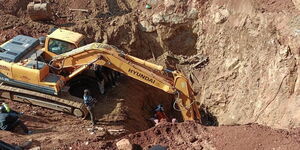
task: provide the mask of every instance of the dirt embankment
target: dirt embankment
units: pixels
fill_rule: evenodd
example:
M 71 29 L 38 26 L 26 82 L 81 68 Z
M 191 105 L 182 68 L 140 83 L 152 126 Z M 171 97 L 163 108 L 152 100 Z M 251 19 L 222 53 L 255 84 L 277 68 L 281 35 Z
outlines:
M 141 12 L 138 17 L 140 30 L 144 31 L 143 35 L 148 35 L 144 41 L 157 41 L 153 48 L 160 51 L 155 51 L 152 56 L 158 61 L 162 63 L 166 63 L 166 57 L 171 56 L 178 59 L 177 63 L 179 68 L 185 71 L 192 81 L 195 90 L 200 93 L 197 96 L 197 100 L 203 104 L 207 111 L 216 117 L 219 124 L 224 125 L 258 123 L 278 128 L 293 128 L 299 126 L 298 104 L 299 92 L 298 70 L 299 44 L 296 42 L 298 38 L 298 16 L 299 12 L 295 7 L 291 1 L 264 1 L 260 0 L 246 1 L 227 1 L 223 0 L 201 1 L 193 1 L 181 2 L 169 0 L 164 3 L 152 3 L 153 9 L 149 10 L 143 8 L 144 4 L 141 4 L 138 8 Z M 186 61 L 196 56 L 197 60 Z
M 137 148 L 148 149 L 156 145 L 158 145 L 170 149 L 176 149 L 203 150 L 201 149 L 210 150 L 221 150 L 243 149 L 247 150 L 258 149 L 289 149 L 296 150 L 300 148 L 299 137 L 299 130 L 288 132 L 284 130 L 275 130 L 268 127 L 265 127 L 255 124 L 236 126 L 207 127 L 191 122 L 185 122 L 183 123 L 174 124 L 168 123 L 162 124 L 144 131 L 128 135 L 112 141 L 104 142 L 92 142 L 87 145 L 84 143 L 77 143 L 76 146 L 79 149 L 88 149 L 92 147 L 102 149 L 117 149 L 116 142 L 123 138 L 127 139 Z
M 208 127 L 202 126 L 193 122 L 185 122 L 178 124 L 173 125 L 171 124 L 166 124 L 155 127 L 143 132 L 133 134 L 126 137 L 132 141 L 132 143 L 138 144 L 145 148 L 153 146 L 154 144 L 158 144 L 169 148 L 170 149 L 211 149 L 222 149 L 226 150 L 233 149 L 290 149 L 299 149 L 300 145 L 299 140 L 297 140 L 298 135 L 293 134 L 296 132 L 289 132 L 282 130 L 272 130 L 271 128 L 260 126 L 255 124 L 239 126 Z

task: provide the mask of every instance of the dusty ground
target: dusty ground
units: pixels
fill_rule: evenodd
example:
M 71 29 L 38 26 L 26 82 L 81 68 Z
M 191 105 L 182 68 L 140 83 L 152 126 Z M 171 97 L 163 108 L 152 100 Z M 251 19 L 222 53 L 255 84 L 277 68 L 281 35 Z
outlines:
M 168 105 L 164 101 L 168 99 L 169 95 L 148 87 L 150 90 L 132 95 L 131 87 L 137 90 L 142 90 L 146 88 L 145 85 L 134 80 L 122 77 L 119 86 L 108 90 L 105 96 L 99 98 L 99 100 L 95 107 L 94 111 L 97 122 L 97 128 L 95 129 L 95 133 L 92 133 L 91 122 L 87 120 L 82 120 L 81 118 L 77 118 L 71 115 L 62 113 L 47 109 L 11 101 L 5 100 L 14 110 L 24 112 L 22 119 L 33 133 L 32 135 L 21 135 L 22 131 L 18 131 L 19 134 L 13 134 L 9 132 L 0 131 L 0 139 L 12 143 L 19 145 L 27 141 L 33 140 L 36 145 L 40 146 L 44 149 L 49 149 L 61 147 L 65 147 L 65 145 L 72 145 L 77 143 L 94 142 L 100 142 L 103 140 L 108 140 L 116 138 L 129 133 L 145 130 L 152 126 L 151 122 L 147 121 L 150 117 L 152 108 L 154 108 L 156 103 L 160 103 Z M 160 96 L 160 100 L 151 100 L 158 97 L 153 96 L 153 92 Z M 170 107 L 165 109 L 170 110 Z
M 40 146 L 44 149 L 116 149 L 115 142 L 123 138 L 127 138 L 134 143 L 146 148 L 155 144 L 167 146 L 171 149 L 299 149 L 299 139 L 300 133 L 298 129 L 300 125 L 299 106 L 300 85 L 299 78 L 299 26 L 299 12 L 291 0 L 166 0 L 162 1 L 154 0 L 139 1 L 131 0 L 52 0 L 52 8 L 56 17 L 53 21 L 45 22 L 34 22 L 30 20 L 25 11 L 27 3 L 31 0 L 0 0 L 0 44 L 16 35 L 23 34 L 37 37 L 47 34 L 48 29 L 55 26 L 65 28 L 85 34 L 88 42 L 98 41 L 114 45 L 130 54 L 162 65 L 176 68 L 182 70 L 192 82 L 194 90 L 198 93 L 197 100 L 203 104 L 207 115 L 205 124 L 230 125 L 217 127 L 208 127 L 189 122 L 172 125 L 166 124 L 151 128 L 151 123 L 146 120 L 150 117 L 152 108 L 162 102 L 167 108 L 168 115 L 178 116 L 170 107 L 172 96 L 123 76 L 118 87 L 111 90 L 97 102 L 96 117 L 98 121 L 98 129 L 91 135 L 89 120 L 83 121 L 70 115 L 24 104 L 7 101 L 15 110 L 26 112 L 22 119 L 34 133 L 30 135 L 23 135 L 0 131 L 0 139 L 9 143 L 20 144 L 29 140 L 33 141 L 32 147 Z M 68 10 L 71 8 L 89 9 L 88 13 Z M 144 9 L 147 3 L 151 5 L 153 9 Z
M 49 110 L 43 110 L 40 108 L 17 104 L 27 113 L 23 119 L 26 123 L 34 132 L 32 135 L 24 135 L 1 131 L 0 139 L 13 144 L 21 145 L 27 141 L 32 141 L 32 147 L 40 146 L 43 149 L 117 149 L 115 143 L 121 139 L 125 138 L 130 140 L 132 144 L 134 144 L 146 149 L 158 144 L 171 149 L 222 149 L 226 150 L 237 149 L 243 149 L 247 150 L 256 149 L 287 149 L 296 150 L 300 148 L 299 134 L 299 130 L 288 131 L 284 130 L 276 130 L 255 124 L 232 126 L 224 126 L 216 127 L 202 126 L 194 122 L 187 122 L 171 124 L 172 123 L 164 123 L 144 131 L 122 136 L 122 134 L 110 134 L 107 132 L 101 130 L 97 130 L 93 133 L 87 130 L 90 126 L 88 121 L 82 121 L 71 116 Z M 98 125 L 98 127 L 102 127 L 106 129 L 116 129 L 116 125 Z M 38 111 L 41 113 L 35 114 L 30 113 L 30 108 L 34 111 Z

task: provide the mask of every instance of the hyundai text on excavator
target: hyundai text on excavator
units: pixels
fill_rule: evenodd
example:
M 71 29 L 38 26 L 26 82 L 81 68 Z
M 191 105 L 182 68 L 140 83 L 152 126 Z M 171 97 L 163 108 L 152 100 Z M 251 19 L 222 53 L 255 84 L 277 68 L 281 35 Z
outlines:
M 127 54 L 113 46 L 101 43 L 92 43 L 84 46 L 84 35 L 64 29 L 56 29 L 51 34 L 47 35 L 43 44 L 39 44 L 41 40 L 31 37 L 23 35 L 19 35 L 8 41 L 0 46 L 0 96 L 6 98 L 13 100 L 32 104 L 60 111 L 71 113 L 79 117 L 84 117 L 87 113 L 80 96 L 72 94 L 72 90 L 88 88 L 90 86 L 94 86 L 98 87 L 97 78 L 89 73 L 99 66 L 106 67 L 155 87 L 176 96 L 176 102 L 182 114 L 184 120 L 200 120 L 199 108 L 195 102 L 195 98 L 194 93 L 186 77 L 180 72 L 166 69 L 162 66 L 154 64 Z M 172 77 L 168 77 L 166 73 L 172 74 Z

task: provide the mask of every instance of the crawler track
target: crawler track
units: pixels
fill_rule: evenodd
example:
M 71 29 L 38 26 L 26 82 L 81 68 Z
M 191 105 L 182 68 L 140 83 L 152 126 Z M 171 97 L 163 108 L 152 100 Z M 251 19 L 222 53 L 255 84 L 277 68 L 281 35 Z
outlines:
M 72 114 L 78 117 L 85 117 L 87 113 L 87 111 L 83 104 L 81 99 L 77 97 L 70 95 L 68 91 L 61 91 L 61 93 L 57 96 L 42 93 L 12 86 L 8 86 L 8 85 L 4 84 L 0 85 L 0 95 L 1 97 L 20 102 L 22 102 L 47 108 Z

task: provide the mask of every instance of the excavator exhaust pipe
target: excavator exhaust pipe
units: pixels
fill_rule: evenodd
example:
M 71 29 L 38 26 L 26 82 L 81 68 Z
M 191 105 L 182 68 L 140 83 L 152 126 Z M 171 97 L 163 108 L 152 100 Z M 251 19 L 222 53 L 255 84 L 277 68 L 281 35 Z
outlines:
M 27 5 L 27 11 L 31 19 L 31 20 L 36 21 L 42 21 L 51 20 L 52 16 L 50 5 L 50 3 L 48 3 L 42 0 L 33 0 L 35 1 L 31 2 Z

